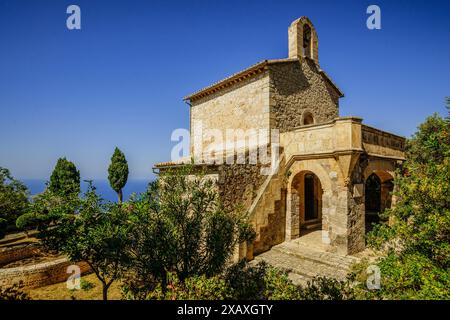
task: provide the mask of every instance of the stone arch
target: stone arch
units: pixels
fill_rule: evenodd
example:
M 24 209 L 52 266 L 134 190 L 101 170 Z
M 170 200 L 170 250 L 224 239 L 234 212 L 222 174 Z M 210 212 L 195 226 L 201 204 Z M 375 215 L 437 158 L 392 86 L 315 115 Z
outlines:
M 298 58 L 305 57 L 309 58 L 313 60 L 318 64 L 318 38 L 316 30 L 311 21 L 306 17 L 304 16 L 292 22 L 290 27 L 288 31 L 289 35 L 289 58 Z M 304 47 L 306 43 L 308 45 L 307 52 L 305 52 Z M 310 39 L 306 39 L 304 38 L 309 35 Z
M 309 171 L 315 174 L 319 179 L 321 183 L 322 189 L 326 192 L 331 192 L 331 181 L 329 176 L 326 170 L 318 163 L 314 160 L 305 160 L 301 161 L 296 161 L 287 169 L 289 173 L 288 186 L 288 192 L 290 192 L 292 181 L 296 174 L 302 171 Z
M 371 174 L 376 173 L 377 175 L 381 180 L 381 182 L 384 182 L 393 179 L 395 175 L 395 164 L 391 161 L 386 160 L 382 159 L 369 159 L 368 165 L 367 166 L 364 171 L 363 175 L 365 181 Z
M 310 226 L 313 228 L 321 224 L 322 212 L 322 198 L 323 190 L 319 179 L 312 171 L 302 171 L 293 176 L 291 187 L 292 194 L 295 194 L 299 201 L 298 206 L 299 221 L 300 233 L 302 228 L 303 227 Z
M 303 26 L 303 35 L 302 33 L 303 39 L 303 51 L 302 53 L 305 57 L 312 58 L 313 53 L 312 52 L 312 32 L 311 28 L 309 24 L 305 23 Z
M 395 201 L 395 199 L 392 194 L 394 186 L 393 182 L 395 175 L 395 165 L 392 161 L 388 161 L 383 159 L 370 159 L 368 165 L 364 171 L 364 191 L 365 227 L 366 233 L 371 230 L 374 224 L 381 222 L 380 215 L 384 210 L 391 208 Z
M 304 125 L 310 125 L 316 123 L 316 120 L 311 110 L 310 109 L 306 109 L 302 112 L 301 119 L 301 124 Z
M 320 224 L 319 229 L 322 229 L 322 242 L 326 244 L 330 244 L 329 235 L 329 211 L 325 211 L 324 208 L 329 208 L 332 204 L 332 185 L 331 180 L 325 169 L 314 160 L 295 161 L 288 170 L 289 176 L 287 183 L 286 223 L 286 240 L 294 239 L 299 237 L 301 224 L 304 222 L 301 216 L 303 204 L 296 186 L 296 180 L 304 178 L 305 174 L 311 174 L 317 177 L 317 187 L 321 189 L 316 191 L 320 194 L 320 203 L 318 203 L 320 212 L 320 218 L 314 223 Z

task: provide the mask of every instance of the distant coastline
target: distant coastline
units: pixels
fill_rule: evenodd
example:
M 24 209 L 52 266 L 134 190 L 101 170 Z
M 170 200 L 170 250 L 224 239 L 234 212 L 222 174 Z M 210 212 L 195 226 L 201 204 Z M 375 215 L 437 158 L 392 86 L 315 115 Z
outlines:
M 141 193 L 147 190 L 148 183 L 152 181 L 151 179 L 129 179 L 123 191 L 124 195 L 124 200 L 128 200 L 132 193 Z M 114 190 L 110 187 L 108 180 L 98 179 L 93 179 L 93 183 L 96 188 L 97 193 L 104 199 L 108 201 L 117 201 L 117 195 Z M 31 196 L 33 196 L 42 192 L 45 190 L 46 179 L 22 179 L 21 181 L 26 185 L 28 189 Z M 86 191 L 87 187 L 87 183 L 81 180 L 81 190 L 82 192 Z

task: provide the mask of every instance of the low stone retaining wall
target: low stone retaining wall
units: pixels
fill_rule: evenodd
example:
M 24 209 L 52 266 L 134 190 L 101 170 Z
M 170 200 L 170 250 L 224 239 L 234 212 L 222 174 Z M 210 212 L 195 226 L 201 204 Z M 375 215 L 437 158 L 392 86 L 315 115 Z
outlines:
M 67 258 L 60 258 L 55 260 L 28 266 L 0 269 L 0 286 L 10 286 L 22 282 L 24 288 L 36 288 L 66 281 L 71 274 L 67 273 L 67 267 L 75 264 L 79 266 L 81 274 L 85 274 L 90 272 L 90 268 L 87 263 L 83 262 L 75 263 L 68 261 Z
M 28 238 L 32 238 L 36 236 L 39 232 L 35 230 L 31 230 L 33 231 L 24 232 L 20 232 L 11 234 L 7 234 L 3 239 L 0 239 L 0 246 L 6 245 L 18 241 Z
M 35 243 L 29 243 L 27 244 L 22 244 L 19 246 L 11 247 L 0 249 L 0 267 L 5 265 L 9 263 L 24 259 L 39 255 L 41 255 L 39 246 Z

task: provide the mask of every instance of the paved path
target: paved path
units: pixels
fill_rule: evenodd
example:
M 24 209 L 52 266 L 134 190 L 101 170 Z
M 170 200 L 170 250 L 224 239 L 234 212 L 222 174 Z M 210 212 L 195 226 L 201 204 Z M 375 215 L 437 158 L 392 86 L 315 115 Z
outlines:
M 339 255 L 335 253 L 326 252 L 321 239 L 321 231 L 314 231 L 297 239 L 274 246 L 272 249 L 255 257 L 255 262 L 263 260 L 269 264 L 288 272 L 291 280 L 295 283 L 304 285 L 315 276 L 323 276 L 330 277 L 341 280 L 345 279 L 352 264 L 359 261 L 357 257 Z

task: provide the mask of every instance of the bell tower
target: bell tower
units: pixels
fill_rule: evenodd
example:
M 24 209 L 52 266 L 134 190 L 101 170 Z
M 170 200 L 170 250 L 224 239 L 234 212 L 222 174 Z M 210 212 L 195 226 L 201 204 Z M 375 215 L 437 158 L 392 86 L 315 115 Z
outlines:
M 304 16 L 292 22 L 288 30 L 289 48 L 289 58 L 297 58 L 301 59 L 308 58 L 312 59 L 316 64 L 319 64 L 318 55 L 318 40 L 317 33 L 312 23 L 307 17 Z

